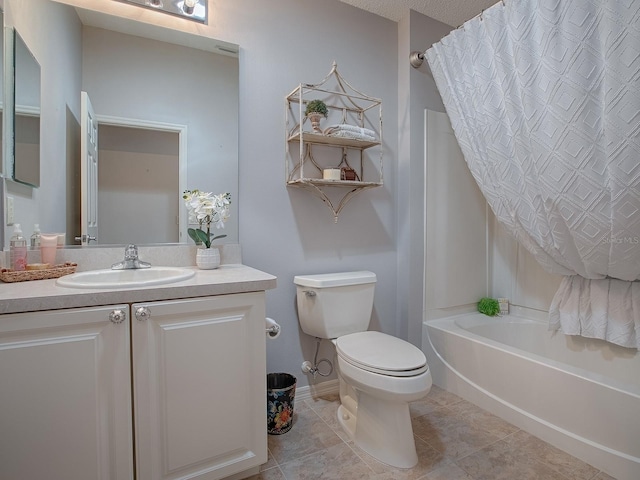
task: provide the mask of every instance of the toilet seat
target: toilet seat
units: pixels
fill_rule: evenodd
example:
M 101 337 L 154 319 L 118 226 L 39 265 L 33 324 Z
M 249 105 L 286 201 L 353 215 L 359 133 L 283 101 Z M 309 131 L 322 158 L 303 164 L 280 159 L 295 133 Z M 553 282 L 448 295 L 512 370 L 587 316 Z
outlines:
M 335 339 L 336 351 L 342 359 L 358 368 L 371 372 L 389 376 L 402 377 L 418 376 L 428 370 L 425 356 L 422 351 L 410 343 L 398 338 L 377 331 L 366 331 L 346 335 Z

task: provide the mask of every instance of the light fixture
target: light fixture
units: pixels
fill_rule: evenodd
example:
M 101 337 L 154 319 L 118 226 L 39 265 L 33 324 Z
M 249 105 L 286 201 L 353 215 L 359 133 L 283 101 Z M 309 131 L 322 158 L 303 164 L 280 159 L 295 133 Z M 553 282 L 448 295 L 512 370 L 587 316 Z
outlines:
M 115 0 L 121 2 L 134 4 L 151 9 L 156 10 L 203 23 L 207 22 L 207 6 L 208 0 Z
M 195 10 L 196 5 L 198 4 L 198 0 L 184 0 L 183 7 L 182 7 L 185 14 L 189 15 L 193 15 Z

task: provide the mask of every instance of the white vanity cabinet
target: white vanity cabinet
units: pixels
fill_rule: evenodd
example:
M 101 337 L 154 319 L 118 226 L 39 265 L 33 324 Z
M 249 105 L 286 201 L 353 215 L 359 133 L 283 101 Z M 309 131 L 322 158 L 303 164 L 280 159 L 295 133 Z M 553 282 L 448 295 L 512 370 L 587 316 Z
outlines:
M 0 315 L 0 478 L 8 480 L 31 479 L 64 480 L 111 479 L 132 479 L 133 459 L 131 402 L 129 305 Z
M 265 304 L 263 291 L 193 299 L 136 304 L 132 305 L 132 333 L 134 405 L 137 478 L 141 480 L 190 479 L 219 479 L 267 462 L 266 411 Z
M 0 479 L 91 480 L 149 480 L 182 479 L 216 480 L 251 469 L 267 461 L 265 324 L 265 292 L 259 291 L 174 300 L 131 303 L 113 306 L 0 315 Z

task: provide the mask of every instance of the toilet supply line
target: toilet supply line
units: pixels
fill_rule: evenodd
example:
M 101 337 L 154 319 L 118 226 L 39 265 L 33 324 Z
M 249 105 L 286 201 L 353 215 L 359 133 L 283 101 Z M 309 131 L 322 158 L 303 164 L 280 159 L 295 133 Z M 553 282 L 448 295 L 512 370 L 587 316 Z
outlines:
M 301 367 L 303 373 L 311 373 L 315 379 L 317 374 L 324 377 L 330 376 L 333 371 L 333 365 L 331 361 L 325 358 L 318 360 L 318 356 L 320 344 L 322 339 L 316 336 L 316 349 L 313 364 L 309 361 L 304 361 Z M 329 371 L 325 373 L 319 371 L 319 365 L 326 362 L 329 366 Z

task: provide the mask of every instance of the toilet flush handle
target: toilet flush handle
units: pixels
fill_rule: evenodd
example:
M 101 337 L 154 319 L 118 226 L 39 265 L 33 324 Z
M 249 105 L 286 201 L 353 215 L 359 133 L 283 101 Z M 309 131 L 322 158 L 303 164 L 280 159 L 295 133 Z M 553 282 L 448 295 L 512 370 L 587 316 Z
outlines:
M 316 296 L 316 292 L 315 291 L 307 290 L 303 290 L 304 294 L 308 297 L 314 297 Z

